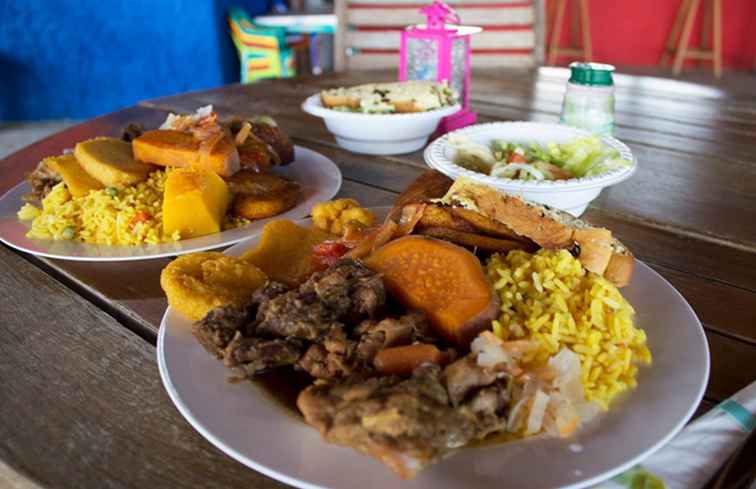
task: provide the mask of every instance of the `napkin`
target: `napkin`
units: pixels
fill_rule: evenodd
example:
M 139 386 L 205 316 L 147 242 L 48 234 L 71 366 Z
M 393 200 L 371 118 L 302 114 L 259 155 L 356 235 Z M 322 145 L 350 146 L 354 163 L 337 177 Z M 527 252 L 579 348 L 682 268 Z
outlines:
M 756 381 L 755 381 L 687 426 L 666 445 L 650 456 L 639 465 L 593 488 L 596 489 L 699 489 L 706 485 L 718 470 L 736 450 L 739 444 L 756 426 Z

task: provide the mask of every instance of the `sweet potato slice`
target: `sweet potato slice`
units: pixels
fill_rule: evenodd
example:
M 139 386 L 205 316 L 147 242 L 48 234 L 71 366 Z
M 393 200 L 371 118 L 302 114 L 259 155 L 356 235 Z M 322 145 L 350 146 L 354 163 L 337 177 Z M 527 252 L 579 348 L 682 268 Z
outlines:
M 204 168 L 212 171 L 223 177 L 228 177 L 240 170 L 239 154 L 231 138 L 227 136 L 221 137 L 205 155 L 201 149 L 202 141 L 198 139 L 188 132 L 169 130 L 153 130 L 144 133 L 133 141 L 134 159 L 163 166 L 187 167 L 192 166 Z
M 364 261 L 368 267 L 382 274 L 387 289 L 393 297 L 407 307 L 425 312 L 437 333 L 465 349 L 478 332 L 490 326 L 491 321 L 498 315 L 499 301 L 486 277 L 479 260 L 468 250 L 448 242 L 426 237 L 411 235 L 394 240 L 379 248 Z

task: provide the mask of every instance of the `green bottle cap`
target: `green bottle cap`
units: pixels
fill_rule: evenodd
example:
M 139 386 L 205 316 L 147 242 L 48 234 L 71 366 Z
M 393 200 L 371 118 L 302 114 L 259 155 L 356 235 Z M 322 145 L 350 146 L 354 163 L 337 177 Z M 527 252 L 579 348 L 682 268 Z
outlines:
M 569 65 L 571 71 L 571 75 L 569 82 L 582 85 L 595 86 L 613 86 L 612 72 L 616 69 L 612 65 L 597 63 L 574 62 Z

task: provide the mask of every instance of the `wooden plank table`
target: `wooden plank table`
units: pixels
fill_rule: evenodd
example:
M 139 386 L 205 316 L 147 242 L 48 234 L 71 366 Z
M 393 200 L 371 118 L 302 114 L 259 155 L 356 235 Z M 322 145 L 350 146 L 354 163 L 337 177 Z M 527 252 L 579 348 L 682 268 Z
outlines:
M 284 486 L 229 459 L 196 434 L 173 407 L 161 386 L 155 359 L 156 334 L 166 303 L 158 284 L 159 272 L 168 260 L 98 264 L 34 258 L 0 246 L 0 416 L 0 485 L 11 487 L 245 487 L 267 488 Z M 699 414 L 756 379 L 756 220 L 756 95 L 655 78 L 617 75 L 617 136 L 627 142 L 640 160 L 639 169 L 632 179 L 605 191 L 587 210 L 586 219 L 612 229 L 637 255 L 672 283 L 689 301 L 705 325 L 712 356 L 711 378 Z M 213 104 L 222 115 L 270 113 L 297 143 L 333 158 L 345 177 L 339 196 L 357 198 L 364 206 L 387 205 L 425 168 L 421 153 L 387 157 L 355 155 L 337 147 L 321 121 L 300 111 L 302 99 L 324 87 L 393 79 L 394 72 L 362 72 L 228 87 L 158 99 L 75 126 L 13 154 L 0 163 L 0 193 L 15 185 L 42 157 L 58 153 L 82 139 L 99 135 L 116 135 L 129 121 L 155 127 L 169 111 L 191 111 L 200 105 Z M 557 121 L 567 70 L 545 68 L 533 73 L 475 73 L 472 100 L 481 122 L 497 120 Z

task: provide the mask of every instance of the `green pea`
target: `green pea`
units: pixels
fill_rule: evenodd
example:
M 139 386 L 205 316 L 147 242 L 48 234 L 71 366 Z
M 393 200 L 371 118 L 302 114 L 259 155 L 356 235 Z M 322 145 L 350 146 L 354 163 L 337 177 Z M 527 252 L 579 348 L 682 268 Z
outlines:
M 105 190 L 106 193 L 111 196 L 114 197 L 118 195 L 118 189 L 117 189 L 114 187 L 107 187 Z
M 63 232 L 62 233 L 62 237 L 65 239 L 73 239 L 75 234 L 75 228 L 69 226 L 69 227 L 64 228 Z

